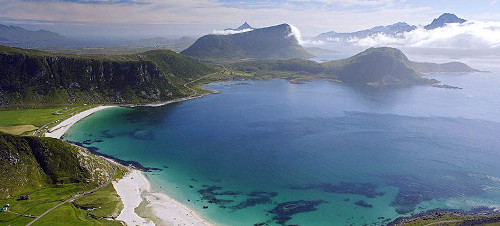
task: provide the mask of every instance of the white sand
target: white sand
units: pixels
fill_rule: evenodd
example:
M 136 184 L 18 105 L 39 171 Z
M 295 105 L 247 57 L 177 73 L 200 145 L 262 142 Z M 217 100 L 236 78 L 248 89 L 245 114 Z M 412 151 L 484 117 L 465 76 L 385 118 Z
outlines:
M 65 120 L 56 126 L 50 129 L 49 130 L 45 135 L 47 137 L 57 138 L 61 138 L 68 129 L 77 122 L 82 119 L 100 110 L 108 108 L 115 107 L 116 106 L 99 106 L 79 113 Z
M 130 226 L 137 225 L 154 225 L 152 221 L 143 218 L 139 216 L 135 213 L 135 208 L 139 206 L 143 199 L 141 193 L 146 192 L 150 189 L 150 185 L 148 181 L 141 172 L 137 170 L 131 169 L 129 173 L 124 177 L 117 182 L 113 182 L 114 187 L 121 199 L 124 205 L 123 210 L 117 218 L 117 220 L 121 220 Z
M 152 221 L 141 217 L 134 211 L 144 199 L 147 202 L 145 209 L 153 215 L 158 225 L 213 225 L 205 219 L 196 214 L 194 211 L 165 194 L 159 193 L 151 193 L 151 187 L 147 178 L 138 170 L 130 169 L 130 172 L 122 179 L 117 182 L 113 182 L 113 184 L 124 205 L 124 208 L 117 219 L 123 221 L 128 225 L 155 225 Z

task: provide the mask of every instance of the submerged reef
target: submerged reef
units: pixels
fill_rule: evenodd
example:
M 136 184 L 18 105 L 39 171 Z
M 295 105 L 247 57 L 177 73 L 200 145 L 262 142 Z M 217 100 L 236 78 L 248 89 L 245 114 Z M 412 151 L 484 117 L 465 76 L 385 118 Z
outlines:
M 316 211 L 318 205 L 325 203 L 328 201 L 320 200 L 314 200 L 310 201 L 304 200 L 299 200 L 297 201 L 291 201 L 280 203 L 274 208 L 268 212 L 275 215 L 272 220 L 279 224 L 284 224 L 292 218 L 292 216 L 299 213 Z
M 273 197 L 275 197 L 279 194 L 275 192 L 252 192 L 246 195 L 250 197 L 248 198 L 244 201 L 236 205 L 231 207 L 232 209 L 236 210 L 245 208 L 261 204 L 271 203 Z
M 349 194 L 354 194 L 366 196 L 368 198 L 374 198 L 378 196 L 383 196 L 385 192 L 377 192 L 377 185 L 368 183 L 359 183 L 343 182 L 335 185 L 328 183 L 316 184 L 296 185 L 290 186 L 290 189 L 297 190 L 303 190 L 318 189 L 328 193 Z
M 428 180 L 424 180 L 410 175 L 391 175 L 385 177 L 387 184 L 398 188 L 398 193 L 395 198 L 390 204 L 395 207 L 398 214 L 405 214 L 413 212 L 418 204 L 424 201 L 429 201 L 434 199 L 455 197 L 464 195 L 469 196 L 473 196 L 485 193 L 480 184 L 464 183 L 452 180 L 443 181 L 444 179 L 434 182 Z

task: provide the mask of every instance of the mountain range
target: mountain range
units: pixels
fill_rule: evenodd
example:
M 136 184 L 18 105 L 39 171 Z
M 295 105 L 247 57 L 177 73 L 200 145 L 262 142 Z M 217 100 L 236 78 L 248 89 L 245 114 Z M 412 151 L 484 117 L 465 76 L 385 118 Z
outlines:
M 402 35 L 404 32 L 408 32 L 417 29 L 418 27 L 414 25 L 410 25 L 404 22 L 399 22 L 394 24 L 385 26 L 379 26 L 364 30 L 348 33 L 339 33 L 332 31 L 320 34 L 314 37 L 313 40 L 331 41 L 340 42 L 346 42 L 353 39 L 361 39 L 376 35 L 381 34 L 388 36 L 395 37 Z M 424 29 L 431 30 L 442 27 L 452 23 L 463 23 L 467 21 L 456 16 L 456 15 L 448 13 L 444 13 L 429 24 L 423 27 Z
M 0 44 L 19 47 L 29 47 L 45 45 L 61 45 L 74 41 L 66 37 L 62 36 L 57 33 L 45 30 L 40 30 L 34 31 L 28 30 L 18 26 L 12 26 L 0 25 Z
M 181 54 L 197 58 L 208 60 L 222 61 L 227 60 L 233 61 L 255 59 L 278 59 L 301 58 L 308 58 L 313 57 L 299 43 L 297 38 L 294 34 L 290 25 L 286 24 L 282 24 L 274 26 L 256 29 L 250 31 L 227 35 L 216 35 L 214 34 L 206 35 L 198 39 L 192 46 L 181 52 Z

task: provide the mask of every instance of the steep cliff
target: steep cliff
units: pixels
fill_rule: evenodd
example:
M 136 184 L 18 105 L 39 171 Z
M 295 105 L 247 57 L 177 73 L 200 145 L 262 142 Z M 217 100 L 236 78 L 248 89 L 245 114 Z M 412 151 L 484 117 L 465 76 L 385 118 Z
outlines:
M 90 56 L 54 54 L 31 50 L 26 50 L 0 46 L 0 106 L 52 105 L 74 103 L 148 103 L 165 101 L 184 96 L 189 95 L 189 91 L 183 85 L 191 79 L 214 72 L 214 67 L 175 53 L 171 51 L 161 50 L 132 55 L 112 56 Z

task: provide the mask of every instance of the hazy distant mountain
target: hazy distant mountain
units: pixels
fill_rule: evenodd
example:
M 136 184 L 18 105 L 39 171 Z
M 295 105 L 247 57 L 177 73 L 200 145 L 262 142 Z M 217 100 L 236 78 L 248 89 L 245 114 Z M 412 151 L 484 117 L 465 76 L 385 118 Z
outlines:
M 148 47 L 150 47 L 154 49 L 167 49 L 179 52 L 187 48 L 192 45 L 195 41 L 195 39 L 190 37 L 185 36 L 178 39 L 174 39 L 162 37 L 157 37 L 149 39 L 144 39 L 133 41 L 128 42 L 125 46 Z
M 0 25 L 0 44 L 11 45 L 9 46 L 28 47 L 44 45 L 59 45 L 68 42 L 72 40 L 56 33 L 45 30 L 40 30 L 34 31 L 28 30 L 18 26 L 12 26 Z
M 206 35 L 198 39 L 192 46 L 181 52 L 182 54 L 198 58 L 212 60 L 218 60 L 222 59 L 227 60 L 256 59 L 278 59 L 301 58 L 308 58 L 312 57 L 299 43 L 292 31 L 291 27 L 287 24 L 257 29 L 246 32 L 227 35 L 216 35 L 214 34 Z
M 174 39 L 162 37 L 158 37 L 147 39 L 143 39 L 135 41 L 131 41 L 127 44 L 142 46 L 152 46 L 150 47 L 157 46 L 166 46 L 179 45 L 183 45 L 187 44 L 186 48 L 195 42 L 195 39 L 192 38 L 187 36 L 185 36 L 178 39 Z
M 380 34 L 382 34 L 393 37 L 397 37 L 401 35 L 405 32 L 413 31 L 418 26 L 410 25 L 404 22 L 400 22 L 391 25 L 385 26 L 378 26 L 370 29 L 348 33 L 338 33 L 333 31 L 329 32 L 323 33 L 315 37 L 314 36 L 314 40 L 331 41 L 342 42 L 347 42 L 354 39 L 361 39 Z M 433 20 L 431 24 L 424 26 L 425 29 L 430 30 L 441 27 L 451 23 L 463 23 L 467 21 L 456 16 L 456 15 L 448 13 L 443 13 L 440 17 Z
M 466 22 L 466 20 L 458 17 L 456 15 L 448 13 L 444 13 L 439 17 L 433 20 L 431 24 L 425 26 L 424 28 L 428 30 L 436 29 L 437 28 L 446 26 L 446 24 L 455 23 L 461 23 L 459 24 Z
M 230 28 L 225 29 L 225 31 L 239 31 L 251 29 L 255 29 L 254 28 L 250 26 L 247 22 L 243 22 L 245 23 L 243 24 L 237 28 L 236 29 Z
M 314 39 L 319 40 L 325 40 L 341 41 L 355 38 L 360 39 L 368 37 L 377 34 L 383 34 L 391 36 L 395 36 L 400 34 L 404 32 L 410 31 L 416 29 L 416 27 L 408 24 L 404 22 L 400 22 L 391 25 L 385 26 L 380 26 L 374 27 L 370 29 L 349 33 L 338 33 L 333 31 L 329 32 L 323 33 L 315 37 Z

